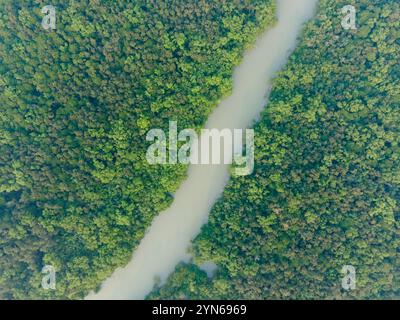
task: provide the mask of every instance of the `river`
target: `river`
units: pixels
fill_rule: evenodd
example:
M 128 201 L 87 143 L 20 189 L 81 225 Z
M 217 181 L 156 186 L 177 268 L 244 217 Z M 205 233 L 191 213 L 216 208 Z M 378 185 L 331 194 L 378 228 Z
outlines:
M 132 261 L 124 268 L 119 268 L 103 283 L 99 292 L 89 294 L 85 299 L 143 299 L 153 289 L 155 277 L 159 277 L 163 281 L 173 272 L 179 261 L 188 261 L 190 257 L 187 252 L 192 239 L 198 235 L 203 224 L 207 222 L 209 213 L 216 200 L 220 197 L 229 178 L 229 165 L 190 165 L 188 172 L 188 177 L 181 185 L 175 194 L 172 206 L 157 216 L 140 244 L 133 254 Z M 267 30 L 257 41 L 254 47 L 245 53 L 242 63 L 235 69 L 233 82 L 234 86 L 231 96 L 223 100 L 210 116 L 205 128 L 225 129 L 223 128 L 239 129 L 251 126 L 267 103 L 268 98 L 266 94 L 270 89 L 272 80 L 278 71 L 283 67 L 296 44 L 304 23 L 312 17 L 318 1 L 314 0 L 277 0 L 278 5 L 277 9 L 278 21 L 274 28 Z

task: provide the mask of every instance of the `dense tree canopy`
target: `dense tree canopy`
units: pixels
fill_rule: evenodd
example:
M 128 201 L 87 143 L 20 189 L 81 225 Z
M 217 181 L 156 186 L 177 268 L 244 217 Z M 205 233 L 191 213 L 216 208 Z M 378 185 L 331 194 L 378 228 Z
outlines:
M 256 127 L 256 146 L 255 173 L 249 177 L 232 178 L 222 197 L 212 210 L 209 221 L 193 244 L 194 264 L 181 264 L 163 287 L 157 287 L 149 298 L 160 298 L 301 299 L 400 298 L 399 245 L 400 155 L 400 4 L 396 1 L 357 0 L 357 30 L 346 30 L 341 27 L 341 9 L 349 1 L 337 0 L 321 0 L 317 15 L 306 27 L 299 45 L 288 64 L 275 80 L 270 101 Z M 342 287 L 342 268 L 346 265 L 353 265 L 356 271 L 356 290 L 346 292 Z M 216 275 L 211 279 L 196 266 L 211 260 L 219 266 Z
M 245 48 L 251 44 L 259 32 L 274 22 L 275 3 L 271 0 L 143 0 L 121 1 L 91 0 L 68 1 L 52 0 L 51 4 L 56 7 L 56 30 L 43 30 L 41 9 L 49 2 L 40 0 L 1 0 L 0 8 L 0 299 L 35 298 L 81 298 L 90 290 L 95 288 L 117 267 L 129 262 L 132 251 L 157 213 L 169 206 L 174 192 L 185 175 L 186 166 L 150 166 L 145 159 L 147 144 L 145 134 L 151 128 L 167 128 L 169 120 L 177 120 L 180 126 L 198 128 L 203 125 L 208 115 L 221 98 L 230 92 L 233 67 L 238 64 Z M 42 267 L 48 263 L 57 269 L 57 289 L 46 291 L 41 289 Z

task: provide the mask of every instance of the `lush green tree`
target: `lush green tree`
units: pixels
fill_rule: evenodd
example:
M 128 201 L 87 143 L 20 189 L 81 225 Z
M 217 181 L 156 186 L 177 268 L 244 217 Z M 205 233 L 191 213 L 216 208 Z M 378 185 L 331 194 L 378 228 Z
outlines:
M 220 99 L 230 91 L 233 67 L 239 63 L 243 52 L 254 40 L 258 33 L 273 23 L 275 6 L 272 0 L 159 0 L 108 1 L 104 0 L 51 1 L 56 8 L 56 30 L 43 30 L 41 23 L 43 16 L 40 9 L 49 3 L 41 0 L 1 0 L 0 6 L 0 298 L 82 298 L 88 291 L 97 287 L 114 269 L 127 263 L 153 218 L 172 203 L 172 194 L 186 174 L 185 166 L 150 166 L 145 159 L 148 143 L 144 137 L 150 128 L 166 129 L 170 120 L 177 120 L 181 127 L 200 128 Z M 55 266 L 57 273 L 57 290 L 44 291 L 41 287 L 41 269 L 46 263 Z
M 212 280 L 204 281 L 195 265 L 181 265 L 164 286 L 156 288 L 149 298 L 178 299 L 183 297 L 228 299 L 335 299 L 400 298 L 400 234 L 399 230 L 400 170 L 399 148 L 400 144 L 400 64 L 400 4 L 395 1 L 381 1 L 363 0 L 357 1 L 358 30 L 346 30 L 341 27 L 341 8 L 349 3 L 341 0 L 320 0 L 318 14 L 306 27 L 299 45 L 285 68 L 275 80 L 269 103 L 256 127 L 255 170 L 253 176 L 232 178 L 222 197 L 213 208 L 209 221 L 193 244 L 194 264 L 212 261 L 218 265 L 218 272 Z M 342 287 L 342 267 L 350 264 L 356 268 L 356 291 L 345 291 Z

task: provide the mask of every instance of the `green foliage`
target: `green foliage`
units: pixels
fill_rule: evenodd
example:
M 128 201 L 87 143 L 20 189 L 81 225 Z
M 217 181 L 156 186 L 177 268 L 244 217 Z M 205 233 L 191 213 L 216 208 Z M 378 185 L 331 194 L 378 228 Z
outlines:
M 208 282 L 194 277 L 198 274 L 195 264 L 181 265 L 164 286 L 156 289 L 149 298 L 173 299 L 182 297 L 224 299 L 333 299 L 400 298 L 399 252 L 400 248 L 399 218 L 400 184 L 399 178 L 400 116 L 399 100 L 400 22 L 400 4 L 395 1 L 357 0 L 359 29 L 347 31 L 340 27 L 341 18 L 340 9 L 348 2 L 340 0 L 321 0 L 317 15 L 306 27 L 299 46 L 275 81 L 269 104 L 256 127 L 256 167 L 253 176 L 232 179 L 222 197 L 214 207 L 208 223 L 194 242 L 194 264 L 213 260 L 218 266 L 218 273 Z M 344 291 L 341 285 L 343 276 L 341 272 L 343 265 L 353 265 L 356 269 L 356 291 Z M 186 279 L 196 279 L 196 292 L 188 291 Z
M 261 30 L 273 23 L 275 6 L 272 1 L 256 0 L 243 1 L 197 0 L 117 1 L 95 0 L 69 1 L 53 0 L 52 4 L 57 8 L 57 30 L 45 31 L 41 25 L 41 8 L 48 3 L 41 0 L 1 0 L 0 6 L 0 299 L 34 298 L 80 298 L 99 285 L 114 269 L 127 263 L 153 218 L 171 204 L 171 195 L 185 176 L 186 166 L 153 167 L 146 163 L 145 155 L 148 144 L 144 137 L 150 128 L 166 129 L 170 120 L 177 120 L 182 127 L 200 128 L 220 99 L 230 91 L 233 67 L 238 63 L 245 48 L 250 45 Z M 45 263 L 55 266 L 57 271 L 57 291 L 41 290 L 41 269 Z

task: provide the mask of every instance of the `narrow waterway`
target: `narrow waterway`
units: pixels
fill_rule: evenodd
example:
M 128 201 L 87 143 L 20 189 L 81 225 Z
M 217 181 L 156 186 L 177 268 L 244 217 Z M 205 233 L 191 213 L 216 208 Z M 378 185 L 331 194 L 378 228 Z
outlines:
M 183 182 L 176 194 L 172 206 L 155 218 L 150 228 L 133 255 L 131 262 L 124 268 L 117 269 L 112 276 L 103 283 L 100 291 L 96 294 L 90 294 L 86 299 L 143 299 L 153 288 L 155 278 L 159 277 L 162 281 L 166 279 L 180 261 L 186 261 L 190 258 L 186 252 L 192 239 L 198 235 L 203 224 L 207 222 L 209 212 L 216 200 L 220 197 L 229 178 L 229 165 L 190 165 L 187 180 Z M 318 0 L 278 0 L 278 22 L 275 27 L 266 31 L 258 40 L 255 47 L 246 53 L 240 66 L 235 69 L 234 78 L 234 88 L 231 96 L 221 102 L 211 115 L 207 123 L 206 128 L 222 129 L 226 128 L 237 129 L 250 127 L 267 103 L 266 91 L 268 93 L 273 78 L 284 65 L 289 55 L 296 45 L 296 41 L 302 29 L 303 24 L 313 16 Z

